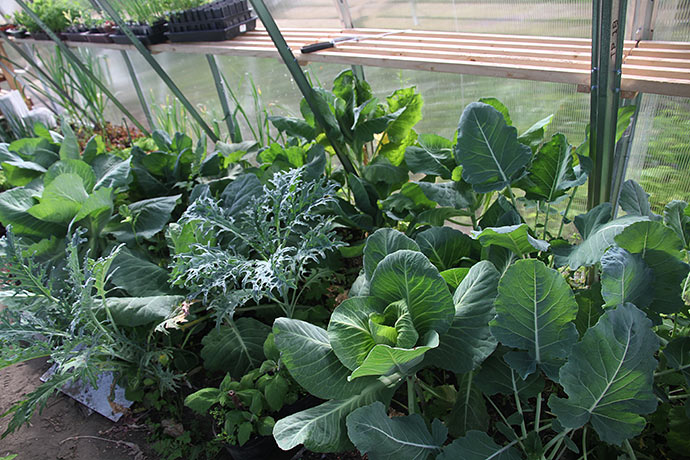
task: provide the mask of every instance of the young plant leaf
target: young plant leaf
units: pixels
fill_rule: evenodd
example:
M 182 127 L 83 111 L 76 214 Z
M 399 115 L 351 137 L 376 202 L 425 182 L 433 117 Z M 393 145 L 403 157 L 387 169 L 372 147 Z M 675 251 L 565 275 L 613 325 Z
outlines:
M 538 121 L 522 134 L 518 137 L 518 141 L 530 147 L 532 152 L 536 152 L 543 140 L 545 135 L 546 129 L 551 122 L 553 121 L 554 115 L 550 115 Z
M 577 315 L 578 307 L 572 291 L 559 272 L 548 268 L 543 262 L 533 259 L 516 261 L 502 277 L 498 287 L 498 295 L 495 302 L 497 317 L 490 322 L 492 334 L 503 344 L 527 351 L 509 353 L 505 358 L 523 379 L 535 371 L 538 364 L 550 376 L 559 365 L 561 359 L 566 357 L 570 349 L 577 339 L 577 332 L 573 321 Z
M 575 320 L 575 325 L 581 338 L 589 328 L 594 326 L 603 313 L 604 300 L 601 294 L 601 287 L 599 283 L 595 283 L 589 288 L 579 290 L 575 292 L 575 297 L 578 304 L 578 313 Z
M 503 116 L 499 111 L 489 105 L 481 103 L 472 103 L 465 108 L 459 122 L 458 131 L 458 140 L 454 150 L 457 163 L 463 167 L 462 174 L 463 179 L 472 185 L 475 191 L 481 193 L 503 189 L 522 176 L 532 157 L 531 149 L 527 146 L 518 142 L 516 129 L 507 125 Z
M 70 159 L 66 160 L 62 160 L 55 163 L 49 168 L 43 177 L 44 186 L 48 186 L 56 178 L 63 174 L 74 174 L 78 176 L 82 179 L 82 183 L 87 193 L 91 193 L 96 182 L 96 176 L 91 166 L 83 161 L 76 159 Z
M 488 431 L 490 419 L 482 391 L 476 384 L 473 371 L 457 376 L 457 383 L 458 389 L 456 401 L 449 417 L 446 421 L 450 432 L 453 437 L 457 437 L 464 436 L 468 431 L 473 430 Z
M 686 249 L 690 244 L 690 212 L 686 212 L 686 210 L 690 211 L 687 201 L 673 200 L 665 206 L 663 214 L 663 220 L 665 225 L 673 230 L 681 240 Z
M 174 196 L 155 198 L 140 201 L 130 204 L 128 207 L 132 215 L 133 222 L 116 222 L 106 230 L 109 230 L 117 240 L 127 243 L 133 243 L 138 239 L 149 239 L 155 236 L 159 232 L 163 230 L 170 220 L 173 211 L 177 202 L 181 195 Z
M 479 240 L 483 247 L 488 247 L 493 245 L 503 247 L 510 250 L 520 257 L 538 251 L 547 251 L 550 245 L 545 241 L 536 239 L 529 234 L 529 225 L 523 224 L 500 227 L 486 228 L 479 232 L 474 232 L 474 237 Z
M 464 267 L 462 268 L 454 268 L 443 271 L 440 273 L 448 285 L 454 290 L 456 289 L 467 275 L 470 269 Z
M 448 431 L 437 418 L 432 423 L 432 433 L 430 433 L 423 418 L 417 414 L 407 416 L 390 418 L 386 412 L 385 406 L 380 402 L 375 402 L 352 412 L 347 418 L 348 435 L 358 450 L 372 460 L 395 460 L 406 459 L 425 460 L 433 457 L 439 452 L 446 439 Z
M 487 261 L 481 261 L 473 266 L 456 290 L 453 299 L 455 307 L 455 315 L 449 330 L 441 336 L 439 347 L 427 353 L 425 363 L 458 373 L 465 373 L 474 369 L 486 359 L 496 348 L 497 342 L 490 332 L 488 325 L 490 320 L 495 316 L 494 301 L 498 293 L 497 289 L 500 276 L 494 265 Z
M 653 221 L 644 221 L 635 223 L 626 228 L 623 232 L 615 237 L 615 242 L 621 247 L 632 253 L 639 253 L 644 258 L 648 250 L 661 251 L 667 253 L 670 257 L 681 258 L 680 252 L 683 248 L 682 241 L 672 229 L 665 227 L 662 223 Z
M 602 296 L 606 302 L 605 306 L 610 307 L 629 302 L 634 304 L 641 308 L 646 308 L 653 299 L 653 273 L 639 254 L 632 254 L 624 249 L 617 247 L 613 247 L 606 252 L 601 260 L 602 274 L 601 273 Z
M 544 379 L 540 373 L 534 373 L 523 379 L 507 364 L 504 358 L 508 348 L 499 346 L 493 354 L 483 362 L 479 372 L 475 375 L 474 380 L 476 384 L 482 391 L 486 395 L 491 396 L 496 394 L 513 395 L 516 389 L 519 395 L 520 399 L 524 401 L 535 396 L 543 390 L 545 384 Z
M 418 234 L 415 239 L 422 253 L 427 256 L 432 263 L 440 270 L 447 270 L 457 266 L 463 258 L 468 258 L 471 256 L 473 245 L 476 244 L 469 236 L 457 230 L 446 227 L 434 227 L 423 231 Z
M 575 172 L 573 168 L 573 157 L 571 147 L 563 134 L 558 133 L 553 136 L 551 140 L 542 146 L 537 153 L 534 161 L 529 169 L 529 174 L 516 185 L 525 190 L 527 199 L 540 200 L 550 203 L 565 195 L 572 182 L 576 180 Z
M 182 296 L 153 296 L 149 297 L 111 297 L 106 299 L 106 304 L 116 324 L 120 326 L 131 327 L 136 327 L 154 323 L 160 323 L 170 316 L 175 309 L 184 299 Z M 105 316 L 102 300 L 95 300 L 95 304 L 94 308 L 98 313 L 97 314 Z
M 70 173 L 58 175 L 44 190 L 39 203 L 28 210 L 28 213 L 38 219 L 55 223 L 68 223 L 77 215 L 83 204 L 88 199 L 88 194 L 85 189 L 81 177 L 76 174 Z
M 629 215 L 644 216 L 652 218 L 658 217 L 652 212 L 649 200 L 649 196 L 639 184 L 633 180 L 628 180 L 623 183 L 620 194 L 619 203 L 620 207 Z
M 667 360 L 669 367 L 678 370 L 685 377 L 686 384 L 690 386 L 690 337 L 679 337 L 670 341 L 664 349 L 663 353 Z
M 659 339 L 653 331 L 651 322 L 642 311 L 630 303 L 606 311 L 595 326 L 586 332 L 582 340 L 572 348 L 568 362 L 560 369 L 560 382 L 568 396 L 567 400 L 553 395 L 549 398 L 549 406 L 556 415 L 560 424 L 566 428 L 576 429 L 590 422 L 602 441 L 618 445 L 641 432 L 646 422 L 642 416 L 656 410 L 657 400 L 652 388 L 654 371 L 657 365 L 654 355 L 659 347 Z

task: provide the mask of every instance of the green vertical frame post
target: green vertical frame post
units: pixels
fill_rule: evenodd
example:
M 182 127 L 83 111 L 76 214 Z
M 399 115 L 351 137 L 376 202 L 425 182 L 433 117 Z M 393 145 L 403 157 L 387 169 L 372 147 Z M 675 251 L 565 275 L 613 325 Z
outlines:
M 211 54 L 207 54 L 206 56 L 214 81 L 220 102 L 224 117 L 228 130 L 231 141 L 236 143 L 235 134 L 236 128 L 234 124 L 232 115 L 228 101 L 227 93 L 225 87 L 215 56 Z
M 73 63 L 96 84 L 99 88 L 114 104 L 121 112 L 135 124 L 140 131 L 146 135 L 150 134 L 146 128 L 136 119 L 112 93 L 79 59 L 35 13 L 23 0 L 16 0 L 16 2 L 47 34 L 56 44 L 67 58 Z
M 134 46 L 168 87 L 206 134 L 215 143 L 219 140 L 209 125 L 205 122 L 201 116 L 191 103 L 156 60 L 151 53 L 135 35 L 112 6 L 108 0 L 92 0 L 97 3 L 101 10 L 105 12 L 120 28 Z
M 592 34 L 592 61 L 590 123 L 590 153 L 594 166 L 589 180 L 588 197 L 588 210 L 611 199 L 615 152 L 615 142 L 617 119 L 620 97 L 621 70 L 627 0 L 594 0 L 593 5 Z
M 316 122 L 323 128 L 328 139 L 342 165 L 346 172 L 356 174 L 354 167 L 347 153 L 347 149 L 337 138 L 336 127 L 331 126 L 327 123 L 317 100 L 318 97 L 311 86 L 295 57 L 266 6 L 262 0 L 250 0 L 255 12 L 262 22 L 278 51 L 280 56 L 284 62 L 314 115 Z
M 120 53 L 125 63 L 133 85 L 149 127 L 150 130 L 154 130 L 155 126 L 150 109 L 146 101 L 140 84 L 134 68 L 126 50 L 121 50 Z
M 345 28 L 349 29 L 353 29 L 355 28 L 353 20 L 351 14 L 348 0 L 334 0 L 337 9 L 342 23 Z M 352 69 L 354 74 L 358 80 L 365 81 L 365 76 L 363 66 L 359 65 L 352 65 Z

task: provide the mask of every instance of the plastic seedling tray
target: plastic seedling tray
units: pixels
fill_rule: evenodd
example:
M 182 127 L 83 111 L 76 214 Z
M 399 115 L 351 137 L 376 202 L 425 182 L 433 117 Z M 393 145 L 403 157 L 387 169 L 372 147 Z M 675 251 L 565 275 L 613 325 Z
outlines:
M 51 39 L 49 35 L 45 32 L 41 31 L 40 32 L 36 32 L 31 34 L 31 38 L 38 40 L 50 41 Z M 56 33 L 59 39 L 64 41 L 66 38 L 65 34 L 61 33 Z
M 166 35 L 171 42 L 191 42 L 214 41 L 222 41 L 229 40 L 245 32 L 255 30 L 257 17 L 253 17 L 234 25 L 221 29 L 198 30 L 179 32 L 168 32 Z
M 92 32 L 88 32 L 84 34 L 88 42 L 97 43 L 112 43 L 113 41 L 110 33 Z
M 130 26 L 132 30 L 139 40 L 146 46 L 161 43 L 166 40 L 167 23 L 161 21 L 151 25 L 134 25 Z M 118 30 L 115 34 L 111 34 L 110 37 L 115 43 L 122 44 L 131 44 L 130 39 L 122 32 Z
M 67 40 L 77 42 L 86 42 L 87 40 L 86 33 L 84 32 L 79 32 L 77 33 L 66 33 L 64 34 Z

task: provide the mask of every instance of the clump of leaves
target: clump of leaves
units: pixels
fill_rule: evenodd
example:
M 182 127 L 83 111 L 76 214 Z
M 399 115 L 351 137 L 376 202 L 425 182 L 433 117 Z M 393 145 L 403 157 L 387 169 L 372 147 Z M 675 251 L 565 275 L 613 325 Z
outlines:
M 65 384 L 80 381 L 96 385 L 98 375 L 105 372 L 113 372 L 128 379 L 131 387 L 146 378 L 152 379 L 163 389 L 174 389 L 180 377 L 163 364 L 171 359 L 173 350 L 159 345 L 155 338 L 154 327 L 170 316 L 184 298 L 178 296 L 134 297 L 107 297 L 111 266 L 122 248 L 118 246 L 107 255 L 96 260 L 86 257 L 82 260 L 79 253 L 83 232 L 76 232 L 68 243 L 66 257 L 66 276 L 57 275 L 47 264 L 40 264 L 27 254 L 26 248 L 15 239 L 12 230 L 8 228 L 8 234 L 3 240 L 2 270 L 0 276 L 6 297 L 3 302 L 6 307 L 0 314 L 0 368 L 38 357 L 48 357 L 55 364 L 53 376 L 6 413 L 14 415 L 5 434 L 12 432 L 29 420 L 36 409 L 44 406 L 50 396 Z
M 316 266 L 332 251 L 342 245 L 334 233 L 332 219 L 323 213 L 334 200 L 335 186 L 320 179 L 312 179 L 305 168 L 276 173 L 265 186 L 252 174 L 241 175 L 227 187 L 218 201 L 204 196 L 193 203 L 181 219 L 178 234 L 174 237 L 178 251 L 175 257 L 174 269 L 175 283 L 183 286 L 191 291 L 193 297 L 204 296 L 220 322 L 224 318 L 232 318 L 236 307 L 250 300 L 257 302 L 268 300 L 279 306 L 288 317 L 292 317 L 302 293 L 328 272 Z

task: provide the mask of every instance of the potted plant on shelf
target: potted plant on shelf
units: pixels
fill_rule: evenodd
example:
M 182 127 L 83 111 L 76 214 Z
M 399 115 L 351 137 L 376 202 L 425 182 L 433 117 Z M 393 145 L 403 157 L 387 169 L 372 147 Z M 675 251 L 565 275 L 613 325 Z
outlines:
M 34 0 L 31 4 L 31 8 L 41 21 L 52 31 L 57 34 L 60 39 L 65 39 L 63 32 L 70 24 L 70 18 L 77 20 L 80 16 L 80 11 L 65 0 Z M 39 24 L 32 19 L 26 11 L 20 11 L 15 14 L 15 22 L 19 25 L 24 27 L 28 30 L 32 37 L 38 40 L 50 40 L 49 35 L 43 30 Z
M 84 34 L 87 41 L 95 43 L 112 43 L 113 41 L 110 35 L 114 33 L 115 29 L 115 24 L 111 21 L 106 20 L 102 18 L 93 18 L 86 22 L 88 29 L 88 31 Z
M 71 12 L 66 12 L 65 16 L 69 22 L 69 26 L 67 26 L 64 32 L 66 39 L 71 41 L 82 42 L 87 41 L 84 33 L 88 31 L 88 29 L 85 24 L 83 20 L 84 15 L 81 11 L 77 17 L 72 17 Z
M 234 379 L 229 373 L 217 387 L 204 388 L 188 396 L 185 400 L 185 405 L 201 415 L 210 414 L 214 421 L 214 432 L 216 439 L 224 444 L 228 452 L 235 458 L 245 460 L 261 460 L 269 458 L 278 460 L 291 458 L 296 451 L 282 451 L 277 445 L 272 435 L 275 420 L 309 407 L 311 399 L 299 399 L 299 385 L 293 380 L 281 360 L 271 333 L 263 344 L 265 359 L 259 368 L 251 370 L 239 379 Z
M 218 0 L 211 3 L 196 6 L 170 15 L 168 38 L 174 42 L 205 41 L 218 41 L 227 40 L 247 31 L 255 30 L 257 17 L 252 15 L 247 0 Z

